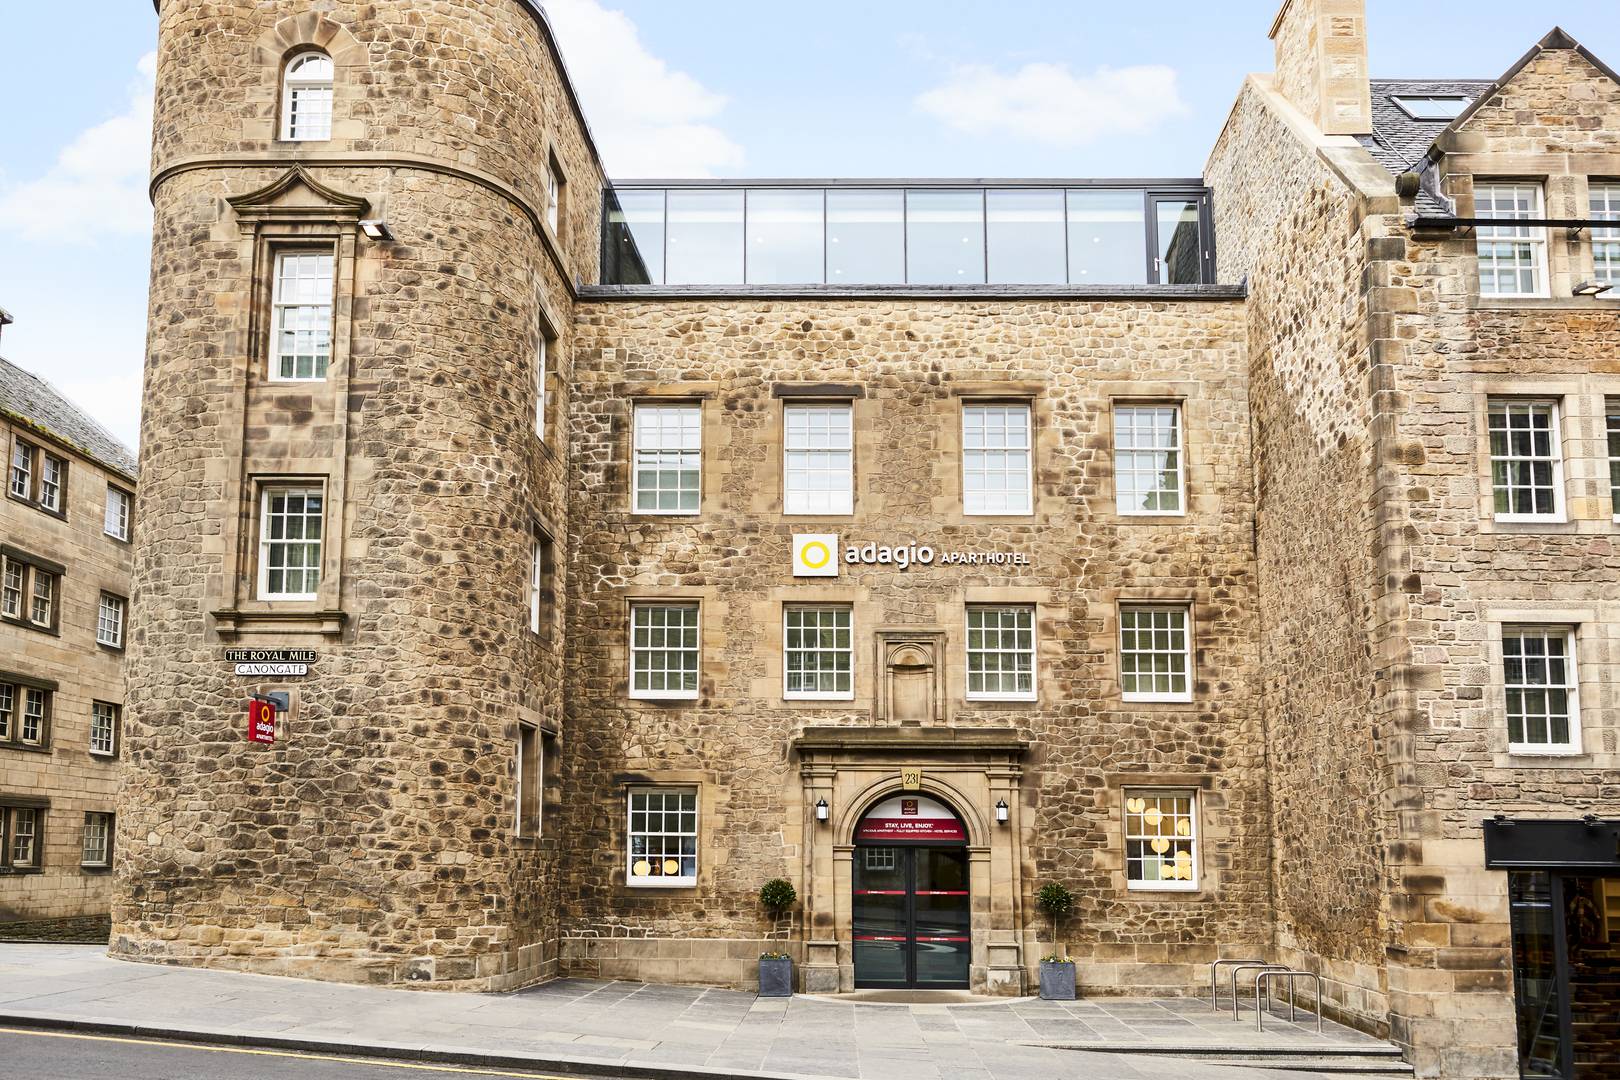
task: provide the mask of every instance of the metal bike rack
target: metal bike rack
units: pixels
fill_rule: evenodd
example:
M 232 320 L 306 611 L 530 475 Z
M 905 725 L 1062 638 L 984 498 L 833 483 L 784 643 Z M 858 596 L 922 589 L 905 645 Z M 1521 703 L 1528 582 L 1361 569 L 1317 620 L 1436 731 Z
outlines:
M 1315 982 L 1316 996 L 1317 1033 L 1321 1034 L 1323 1030 L 1322 1001 L 1322 984 L 1320 976 L 1312 972 L 1297 970 L 1283 969 L 1262 971 L 1256 978 L 1255 1003 L 1257 1018 L 1257 1031 L 1263 1030 L 1263 1020 L 1265 1013 L 1261 1008 L 1261 990 L 1267 979 L 1273 978 L 1291 980 L 1302 977 L 1311 978 Z M 1289 1005 L 1289 1021 L 1293 1023 L 1295 1012 L 1295 995 L 1290 982 Z
M 1286 965 L 1257 962 L 1250 962 L 1233 967 L 1231 973 L 1231 979 L 1233 1006 L 1233 1019 L 1238 1021 L 1240 1000 L 1237 986 L 1239 973 L 1248 970 L 1260 970 L 1262 973 L 1266 971 L 1287 970 Z
M 1222 965 L 1262 965 L 1266 963 L 1262 958 L 1222 958 L 1214 961 L 1211 965 L 1210 975 L 1211 985 L 1211 1005 L 1212 1011 L 1218 1011 L 1218 978 L 1219 970 Z

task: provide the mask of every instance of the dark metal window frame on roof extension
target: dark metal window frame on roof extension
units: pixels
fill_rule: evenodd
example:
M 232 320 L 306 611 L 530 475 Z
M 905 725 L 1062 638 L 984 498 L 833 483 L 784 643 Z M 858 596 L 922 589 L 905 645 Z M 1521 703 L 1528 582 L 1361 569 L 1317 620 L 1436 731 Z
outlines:
M 648 289 L 769 285 L 787 289 L 833 285 L 853 289 L 902 285 L 938 285 L 917 275 L 909 249 L 914 230 L 912 196 L 954 192 L 979 194 L 976 223 L 981 232 L 976 248 L 977 274 L 954 287 L 1040 285 L 1058 289 L 1095 287 L 1164 289 L 1184 285 L 1213 284 L 1216 276 L 1210 189 L 1199 179 L 1078 179 L 942 180 L 901 178 L 877 180 L 659 180 L 625 181 L 603 190 L 601 280 L 607 286 L 642 286 Z M 750 192 L 800 191 L 821 193 L 821 272 L 818 280 L 799 282 L 751 282 L 748 252 Z M 992 271 L 996 250 L 992 237 L 992 192 L 1049 191 L 1062 196 L 1062 220 L 1053 223 L 1064 247 L 1064 282 L 995 280 Z M 899 280 L 872 281 L 836 280 L 829 267 L 831 233 L 828 192 L 894 191 L 900 194 L 896 257 L 901 270 Z M 740 279 L 668 284 L 670 230 L 669 199 L 671 192 L 737 192 L 736 257 Z M 1141 198 L 1142 274 L 1140 280 L 1114 282 L 1077 280 L 1071 245 L 1076 224 L 1070 192 L 1138 192 Z M 1198 281 L 1165 282 L 1159 235 L 1161 207 L 1173 214 L 1177 205 L 1192 203 L 1198 216 Z M 634 226 L 624 223 L 619 192 L 660 192 L 657 258 L 645 259 L 635 245 Z M 658 281 L 648 269 L 649 261 L 657 270 Z

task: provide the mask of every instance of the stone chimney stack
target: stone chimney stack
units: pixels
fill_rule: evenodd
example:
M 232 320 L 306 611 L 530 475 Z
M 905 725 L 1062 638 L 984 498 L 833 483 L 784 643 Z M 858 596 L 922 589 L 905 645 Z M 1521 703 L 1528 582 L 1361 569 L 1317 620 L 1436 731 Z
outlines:
M 1275 89 L 1315 123 L 1325 135 L 1364 135 L 1372 130 L 1364 0 L 1284 0 L 1269 33 L 1275 48 Z

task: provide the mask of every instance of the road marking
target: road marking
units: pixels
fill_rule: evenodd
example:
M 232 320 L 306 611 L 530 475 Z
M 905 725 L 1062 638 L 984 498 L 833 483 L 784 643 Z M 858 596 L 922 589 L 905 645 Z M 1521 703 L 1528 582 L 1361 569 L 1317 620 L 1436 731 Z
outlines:
M 207 1045 L 193 1043 L 66 1032 L 0 1027 L 0 1034 L 6 1034 L 159 1047 L 197 1051 L 316 1060 L 352 1064 L 358 1061 L 376 1067 L 514 1078 L 522 1080 L 578 1080 L 578 1078 L 533 1072 L 511 1072 L 483 1068 L 403 1062 L 366 1058 L 362 1055 L 343 1056 L 315 1053 Z

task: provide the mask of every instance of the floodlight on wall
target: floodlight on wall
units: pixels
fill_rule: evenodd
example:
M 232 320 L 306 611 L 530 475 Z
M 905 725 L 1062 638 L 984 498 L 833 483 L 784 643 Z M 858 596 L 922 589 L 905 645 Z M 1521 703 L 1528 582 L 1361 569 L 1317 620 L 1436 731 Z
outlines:
M 996 820 L 998 824 L 1003 824 L 1007 823 L 1009 816 L 1009 809 L 1007 804 L 1004 799 L 998 801 L 995 807 Z
M 825 798 L 821 798 L 815 805 L 816 818 L 818 822 L 826 822 L 829 817 L 829 806 Z
M 1609 291 L 1613 288 L 1612 284 L 1593 280 L 1587 280 L 1576 284 L 1572 290 L 1572 295 L 1590 297 L 1597 296 Z
M 360 230 L 370 239 L 376 241 L 392 241 L 394 236 L 387 223 L 379 219 L 366 219 L 359 222 Z

